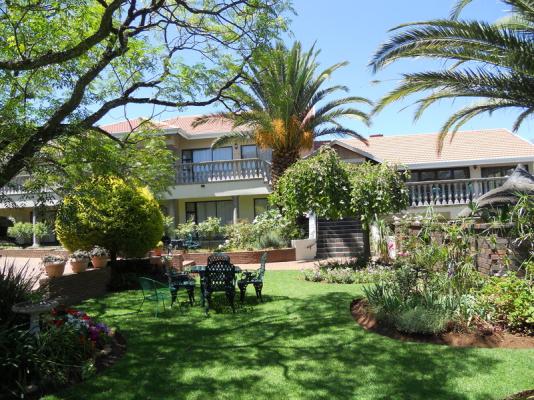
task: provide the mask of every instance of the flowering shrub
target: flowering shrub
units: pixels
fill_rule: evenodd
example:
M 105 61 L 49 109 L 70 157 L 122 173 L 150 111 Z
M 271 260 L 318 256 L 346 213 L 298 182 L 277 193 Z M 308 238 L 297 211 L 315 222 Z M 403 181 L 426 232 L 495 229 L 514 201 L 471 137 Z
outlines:
M 195 235 L 197 226 L 194 220 L 192 219 L 187 222 L 180 224 L 179 224 L 175 230 L 176 237 L 179 239 L 185 240 Z
M 370 265 L 362 269 L 355 269 L 347 266 L 343 267 L 333 267 L 319 263 L 318 263 L 310 270 L 301 270 L 305 280 L 316 282 L 339 283 L 343 284 L 364 283 L 375 283 L 392 273 L 389 267 Z
M 90 341 L 94 347 L 101 348 L 106 344 L 113 333 L 105 324 L 96 322 L 88 316 L 85 312 L 71 308 L 63 309 L 56 309 L 51 310 L 51 324 L 57 327 L 67 325 L 79 333 L 82 339 Z
M 232 225 L 228 225 L 225 230 L 227 240 L 221 249 L 243 249 L 247 250 L 271 248 L 282 248 L 288 246 L 290 239 L 295 239 L 303 236 L 297 225 L 289 219 L 282 216 L 278 210 L 271 209 L 257 216 L 252 223 L 244 222 Z

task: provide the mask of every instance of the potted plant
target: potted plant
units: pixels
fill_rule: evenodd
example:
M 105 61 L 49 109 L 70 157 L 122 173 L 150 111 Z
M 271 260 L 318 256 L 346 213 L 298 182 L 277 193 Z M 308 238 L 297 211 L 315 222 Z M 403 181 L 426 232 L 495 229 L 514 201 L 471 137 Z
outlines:
M 109 252 L 104 248 L 99 246 L 95 246 L 91 251 L 90 253 L 91 259 L 92 264 L 94 268 L 102 268 L 106 266 L 109 258 Z
M 47 255 L 42 258 L 42 263 L 44 266 L 45 271 L 49 278 L 53 278 L 62 276 L 64 272 L 64 268 L 66 263 L 66 259 L 64 257 L 56 255 Z
M 89 253 L 81 250 L 77 250 L 71 254 L 69 260 L 71 268 L 74 273 L 79 273 L 83 272 L 87 269 L 90 258 Z
M 161 256 L 164 247 L 164 243 L 161 241 L 159 241 L 155 248 L 152 251 L 152 255 L 155 256 Z

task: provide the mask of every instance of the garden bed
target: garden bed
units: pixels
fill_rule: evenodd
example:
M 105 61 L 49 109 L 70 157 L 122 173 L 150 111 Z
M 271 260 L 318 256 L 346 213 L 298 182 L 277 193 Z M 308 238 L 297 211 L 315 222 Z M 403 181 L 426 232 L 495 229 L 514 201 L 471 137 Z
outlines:
M 245 251 L 225 252 L 230 258 L 230 262 L 234 264 L 255 264 L 260 263 L 261 256 L 266 252 L 268 253 L 267 260 L 268 263 L 277 262 L 281 262 L 296 261 L 295 248 L 287 248 L 285 249 L 257 250 L 258 251 Z M 184 254 L 184 259 L 193 261 L 198 265 L 207 265 L 207 257 L 213 253 L 206 252 L 204 253 L 188 253 Z
M 353 317 L 358 324 L 366 330 L 374 332 L 384 336 L 403 341 L 409 341 L 448 345 L 454 347 L 472 347 L 495 348 L 534 348 L 534 337 L 516 335 L 506 332 L 498 332 L 480 331 L 472 333 L 452 332 L 446 332 L 441 334 L 435 335 L 409 334 L 401 332 L 394 328 L 380 323 L 369 310 L 367 300 L 363 299 L 355 299 L 351 305 L 351 312 Z

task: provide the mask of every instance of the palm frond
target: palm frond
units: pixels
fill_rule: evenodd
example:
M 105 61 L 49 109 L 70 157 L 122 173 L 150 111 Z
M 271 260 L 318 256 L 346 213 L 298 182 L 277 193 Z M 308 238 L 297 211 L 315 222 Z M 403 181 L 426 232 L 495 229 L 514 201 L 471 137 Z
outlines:
M 334 127 L 326 127 L 328 128 L 323 128 L 316 131 L 314 135 L 315 138 L 327 135 L 331 135 L 343 137 L 344 135 L 348 135 L 353 137 L 359 140 L 368 145 L 368 139 L 363 136 L 357 132 L 351 129 L 340 127 L 342 128 Z
M 473 118 L 483 113 L 492 113 L 499 109 L 513 107 L 517 107 L 521 106 L 517 103 L 504 100 L 488 100 L 486 101 L 465 107 L 451 115 L 441 128 L 440 134 L 438 137 L 438 152 L 441 152 L 446 135 L 451 133 L 451 141 L 455 135 L 463 125 Z
M 231 145 L 235 143 L 241 144 L 245 144 L 250 143 L 250 141 L 254 140 L 254 135 L 253 131 L 234 131 L 223 135 L 214 140 L 211 147 L 214 148 Z
M 410 28 L 395 35 L 375 52 L 370 65 L 375 72 L 402 58 L 424 57 L 459 61 L 475 61 L 490 65 L 504 66 L 519 71 L 534 72 L 534 47 L 532 43 L 525 41 L 524 35 L 512 29 L 503 28 L 487 23 L 475 21 L 468 22 L 464 21 L 436 20 L 425 22 L 410 24 Z
M 466 6 L 470 4 L 473 0 L 458 0 L 456 4 L 453 7 L 450 14 L 450 18 L 454 20 L 458 19 L 461 13 Z

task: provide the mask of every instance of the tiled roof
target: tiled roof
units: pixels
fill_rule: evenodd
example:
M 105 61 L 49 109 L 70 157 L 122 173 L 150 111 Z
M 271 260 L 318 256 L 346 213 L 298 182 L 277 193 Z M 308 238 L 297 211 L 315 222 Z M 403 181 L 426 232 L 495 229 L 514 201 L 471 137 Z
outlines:
M 469 160 L 480 160 L 500 158 L 534 157 L 534 145 L 505 129 L 490 129 L 486 130 L 460 131 L 450 141 L 450 135 L 446 137 L 442 151 L 438 156 L 437 147 L 438 133 L 390 136 L 371 135 L 368 139 L 368 145 L 356 139 L 338 139 L 337 141 L 348 145 L 353 148 L 370 154 L 379 161 L 387 161 L 393 163 L 409 165 L 416 164 L 447 162 Z M 316 148 L 320 146 L 327 142 L 316 142 Z
M 200 134 L 209 134 L 226 133 L 232 131 L 232 123 L 228 121 L 216 121 L 207 123 L 197 127 L 192 126 L 193 122 L 200 116 L 195 115 L 193 116 L 181 116 L 161 121 L 150 120 L 146 122 L 164 130 L 177 129 L 181 130 L 187 134 L 191 135 Z M 101 126 L 102 129 L 112 134 L 126 133 L 136 129 L 145 119 L 141 118 L 137 118 L 135 119 Z

